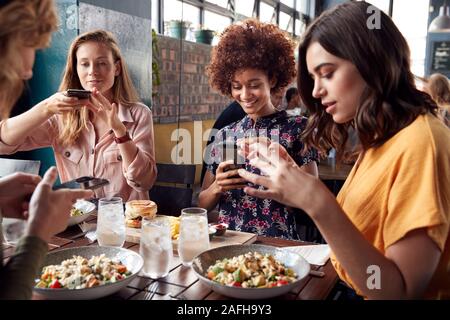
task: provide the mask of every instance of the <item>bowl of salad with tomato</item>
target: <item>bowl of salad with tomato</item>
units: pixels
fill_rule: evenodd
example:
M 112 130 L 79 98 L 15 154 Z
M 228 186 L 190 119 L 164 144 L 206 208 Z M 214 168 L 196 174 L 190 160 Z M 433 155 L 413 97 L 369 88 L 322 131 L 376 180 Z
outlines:
M 307 276 L 310 270 L 310 264 L 300 255 L 271 246 L 251 244 L 253 245 L 234 245 L 221 247 L 208 250 L 195 257 L 192 268 L 201 282 L 222 295 L 242 299 L 264 299 L 286 294 L 300 284 L 300 280 Z

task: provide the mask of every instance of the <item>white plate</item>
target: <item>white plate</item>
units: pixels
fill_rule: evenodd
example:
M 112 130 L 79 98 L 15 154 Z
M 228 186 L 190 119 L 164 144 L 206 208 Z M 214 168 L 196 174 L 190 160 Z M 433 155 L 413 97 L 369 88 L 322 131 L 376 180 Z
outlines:
M 88 218 L 91 213 L 95 212 L 96 208 L 95 204 L 91 202 L 84 200 L 77 200 L 77 202 L 72 206 L 75 208 L 80 210 L 84 213 L 83 214 L 78 216 L 70 217 L 68 221 L 68 227 L 80 223 L 86 219 Z
M 127 286 L 137 275 L 143 267 L 143 260 L 141 256 L 133 251 L 124 248 L 112 247 L 87 246 L 85 247 L 77 247 L 50 252 L 46 257 L 43 266 L 59 264 L 64 260 L 72 258 L 75 254 L 89 259 L 93 256 L 97 256 L 104 253 L 106 257 L 120 260 L 122 264 L 126 266 L 131 273 L 127 278 L 114 283 L 110 283 L 90 288 L 78 289 L 62 289 L 40 288 L 34 288 L 34 291 L 48 299 L 57 300 L 71 300 L 94 299 L 110 295 Z M 37 277 L 39 277 L 42 270 L 41 268 Z
M 214 291 L 226 296 L 241 299 L 265 299 L 274 297 L 285 294 L 291 291 L 300 284 L 300 281 L 309 274 L 310 266 L 308 262 L 300 255 L 271 246 L 250 244 L 252 245 L 233 245 L 220 247 L 208 250 L 195 257 L 193 263 L 192 267 L 197 276 L 202 283 L 209 287 Z M 211 280 L 206 277 L 206 273 L 209 266 L 215 264 L 217 260 L 221 260 L 225 258 L 230 258 L 249 252 L 258 252 L 262 254 L 271 254 L 277 260 L 285 265 L 285 266 L 294 270 L 298 277 L 296 281 L 283 286 L 268 288 L 249 288 L 235 287 L 223 285 Z

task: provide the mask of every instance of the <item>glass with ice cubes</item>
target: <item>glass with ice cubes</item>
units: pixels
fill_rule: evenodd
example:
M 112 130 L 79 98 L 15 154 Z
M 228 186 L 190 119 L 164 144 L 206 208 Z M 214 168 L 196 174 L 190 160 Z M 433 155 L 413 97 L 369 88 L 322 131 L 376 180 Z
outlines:
M 156 279 L 164 277 L 169 273 L 171 261 L 173 256 L 173 250 L 171 236 L 170 221 L 168 217 L 160 216 L 153 217 L 155 218 L 144 217 L 142 221 L 141 228 L 140 253 L 144 261 L 143 272 L 145 275 L 151 278 Z
M 111 198 L 103 198 L 99 199 L 98 209 L 97 228 L 96 235 L 97 233 L 97 239 L 100 246 L 107 246 L 122 247 L 125 241 L 125 219 L 122 199 L 119 197 L 113 197 Z
M 207 214 L 207 210 L 202 208 L 188 208 L 182 209 L 180 219 L 180 232 L 178 242 L 178 254 L 184 266 L 191 266 L 195 256 L 209 249 L 209 238 Z

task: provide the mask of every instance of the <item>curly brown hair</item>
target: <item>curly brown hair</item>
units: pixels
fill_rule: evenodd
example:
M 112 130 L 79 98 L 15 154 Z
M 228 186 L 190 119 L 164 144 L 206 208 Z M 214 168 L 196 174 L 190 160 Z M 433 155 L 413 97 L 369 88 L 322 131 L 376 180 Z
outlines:
M 224 95 L 231 96 L 231 83 L 234 76 L 238 70 L 250 68 L 261 70 L 267 73 L 269 79 L 275 79 L 277 84 L 271 89 L 271 93 L 276 93 L 283 88 L 290 84 L 293 79 L 296 75 L 296 70 L 294 54 L 294 42 L 287 37 L 276 25 L 270 24 L 262 23 L 254 19 L 247 19 L 227 27 L 221 35 L 220 40 L 217 46 L 213 48 L 211 61 L 207 69 L 210 85 Z

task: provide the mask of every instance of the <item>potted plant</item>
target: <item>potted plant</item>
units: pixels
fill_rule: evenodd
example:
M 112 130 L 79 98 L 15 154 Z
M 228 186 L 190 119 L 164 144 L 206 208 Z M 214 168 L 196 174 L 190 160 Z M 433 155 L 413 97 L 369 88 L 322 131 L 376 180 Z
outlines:
M 167 25 L 168 25 L 169 35 L 176 38 L 180 39 L 184 39 L 186 38 L 187 30 L 192 22 L 180 20 L 170 20 Z
M 199 29 L 195 31 L 195 38 L 197 43 L 202 43 L 206 44 L 211 45 L 213 39 L 215 35 L 216 34 L 214 30 L 199 28 Z
M 160 59 L 159 53 L 158 40 L 156 32 L 153 28 L 152 31 L 152 97 L 156 96 L 158 93 L 157 87 L 161 84 L 159 68 L 159 63 Z

